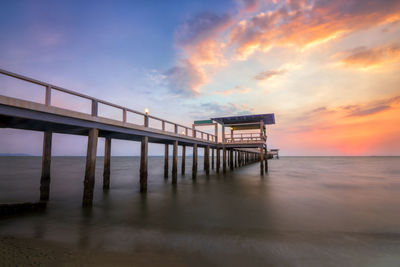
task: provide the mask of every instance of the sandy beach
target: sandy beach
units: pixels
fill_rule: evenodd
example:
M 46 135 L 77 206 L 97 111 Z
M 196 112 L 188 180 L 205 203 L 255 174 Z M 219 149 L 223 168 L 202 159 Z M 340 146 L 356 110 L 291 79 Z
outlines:
M 175 253 L 168 253 L 165 251 L 156 251 L 152 252 L 144 251 L 133 251 L 128 253 L 114 252 L 98 250 L 79 249 L 73 246 L 49 241 L 34 239 L 7 237 L 2 236 L 0 239 L 0 266 L 6 267 L 7 266 L 188 266 L 184 258 L 180 257 Z

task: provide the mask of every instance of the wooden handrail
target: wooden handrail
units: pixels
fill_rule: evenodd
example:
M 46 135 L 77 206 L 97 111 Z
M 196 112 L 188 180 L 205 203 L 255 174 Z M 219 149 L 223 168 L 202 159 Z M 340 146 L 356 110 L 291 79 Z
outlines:
M 102 104 L 116 108 L 122 110 L 122 122 L 127 122 L 127 113 L 129 112 L 149 118 L 157 120 L 162 122 L 162 131 L 166 131 L 165 128 L 165 122 L 174 126 L 174 132 L 179 135 L 189 136 L 189 129 L 194 133 L 192 128 L 160 118 L 150 115 L 125 107 L 116 104 L 83 94 L 67 89 L 54 85 L 31 78 L 21 75 L 2 69 L 0 69 L 0 73 L 4 75 L 28 82 L 42 86 L 46 87 L 45 101 L 45 105 L 51 106 L 51 90 L 56 90 L 68 94 L 87 99 L 91 101 L 91 116 L 98 116 L 98 103 Z M 216 140 L 215 135 L 200 131 L 197 130 L 195 131 L 201 133 L 201 138 L 194 137 L 198 139 L 209 141 L 209 137 L 210 135 L 212 140 Z M 181 127 L 185 129 L 185 134 L 181 134 L 176 131 L 177 127 Z M 203 138 L 204 134 L 208 137 L 205 139 Z

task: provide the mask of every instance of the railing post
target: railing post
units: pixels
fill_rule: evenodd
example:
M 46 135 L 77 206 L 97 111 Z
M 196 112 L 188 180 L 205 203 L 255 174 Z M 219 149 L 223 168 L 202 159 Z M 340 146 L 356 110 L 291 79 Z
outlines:
M 188 128 L 185 128 L 185 135 L 188 136 Z
M 175 134 L 178 134 L 178 125 L 175 124 L 174 126 L 174 130 Z
M 165 131 L 165 121 L 162 121 L 162 131 Z
M 215 143 L 218 143 L 218 125 L 219 124 L 215 123 Z
M 98 115 L 98 102 L 96 100 L 92 99 L 92 106 L 91 115 L 97 117 Z
M 46 107 L 47 106 L 50 106 L 51 104 L 51 86 L 46 86 L 45 102 Z
M 145 114 L 144 117 L 144 126 L 147 127 L 149 126 L 149 119 L 148 114 Z
M 126 123 L 127 121 L 127 110 L 124 108 L 122 111 L 123 115 L 122 113 L 123 117 L 123 122 Z

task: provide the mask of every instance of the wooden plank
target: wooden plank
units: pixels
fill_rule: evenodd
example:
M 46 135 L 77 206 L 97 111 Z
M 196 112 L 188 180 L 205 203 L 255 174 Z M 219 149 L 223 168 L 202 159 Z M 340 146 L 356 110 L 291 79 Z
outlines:
M 108 190 L 110 187 L 110 168 L 111 150 L 111 137 L 106 137 L 105 139 L 105 143 L 104 162 L 103 181 L 103 188 L 104 190 Z
M 98 135 L 98 129 L 93 128 L 89 130 L 86 163 L 85 177 L 84 184 L 84 189 L 82 205 L 84 207 L 91 207 L 93 200 L 93 193 L 95 181 L 96 156 L 97 149 Z
M 178 141 L 174 141 L 173 144 L 173 153 L 172 176 L 172 184 L 176 184 L 177 182 L 177 173 L 178 155 Z
M 147 187 L 148 167 L 148 137 L 142 137 L 141 144 L 140 166 L 140 192 L 142 193 L 146 193 L 147 191 Z
M 42 165 L 42 170 L 40 184 L 40 199 L 41 201 L 45 201 L 49 200 L 50 188 L 50 180 L 51 158 L 52 136 L 52 132 L 48 131 L 45 131 L 43 137 L 43 144 Z

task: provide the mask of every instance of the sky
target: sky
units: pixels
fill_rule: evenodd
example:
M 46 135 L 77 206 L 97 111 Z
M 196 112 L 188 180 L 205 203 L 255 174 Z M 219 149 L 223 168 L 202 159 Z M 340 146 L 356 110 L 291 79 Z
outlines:
M 400 0 L 296 0 L 152 1 L 21 1 L 3 1 L 0 11 L 0 68 L 31 77 L 141 111 L 149 107 L 150 114 L 190 126 L 194 120 L 220 116 L 275 113 L 276 124 L 267 127 L 268 147 L 281 149 L 281 155 L 338 156 L 400 155 Z M 42 133 L 0 128 L 0 153 L 24 153 L 41 155 Z M 0 94 L 36 101 L 43 101 L 43 89 L 21 84 L 0 76 Z M 85 155 L 87 138 L 54 134 L 53 155 Z M 136 142 L 114 141 L 112 155 L 137 155 L 140 147 Z M 61 95 L 53 103 L 84 111 L 87 104 Z M 162 146 L 151 145 L 149 154 L 162 155 Z M 100 139 L 98 154 L 102 152 Z

